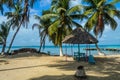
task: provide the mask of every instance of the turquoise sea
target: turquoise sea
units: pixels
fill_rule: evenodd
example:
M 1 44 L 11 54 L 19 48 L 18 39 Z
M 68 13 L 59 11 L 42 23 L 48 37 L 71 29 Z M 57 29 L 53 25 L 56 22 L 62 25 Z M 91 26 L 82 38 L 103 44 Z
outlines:
M 101 52 L 103 52 L 108 55 L 111 54 L 120 54 L 120 45 L 99 45 L 99 48 L 106 49 L 116 49 L 119 51 L 108 51 L 104 50 Z M 78 51 L 78 45 L 71 45 L 73 46 L 69 45 L 64 45 L 63 48 L 63 52 L 64 54 L 73 55 L 73 53 Z M 44 50 L 43 48 L 42 51 L 43 52 L 50 53 L 52 55 L 59 55 L 59 47 L 52 46 L 48 45 L 50 46 L 45 46 Z M 14 50 L 22 48 L 32 48 L 39 49 L 39 46 L 14 46 L 10 49 L 13 50 Z M 80 52 L 85 53 L 86 53 L 86 49 L 85 51 L 86 47 L 86 45 L 82 44 L 84 45 L 80 45 Z M 90 53 L 94 55 L 97 55 L 98 52 L 95 50 L 90 50 Z M 95 45 L 90 45 L 90 48 L 96 48 Z M 0 47 L 0 52 L 1 50 L 1 45 Z M 6 49 L 7 51 L 7 48 Z

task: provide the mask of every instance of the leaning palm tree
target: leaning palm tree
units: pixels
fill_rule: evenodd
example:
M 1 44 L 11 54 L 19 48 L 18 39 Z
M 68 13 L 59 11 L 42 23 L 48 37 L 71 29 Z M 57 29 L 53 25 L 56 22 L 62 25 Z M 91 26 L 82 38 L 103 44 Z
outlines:
M 74 21 L 73 18 L 79 18 L 79 19 L 84 17 L 83 15 L 79 14 L 80 10 L 82 9 L 81 6 L 82 5 L 78 5 L 74 7 L 73 6 L 70 10 L 69 5 L 69 1 L 71 0 L 53 0 L 52 3 L 51 9 L 52 13 L 43 15 L 43 16 L 40 18 L 44 20 L 47 19 L 51 19 L 52 21 L 52 22 L 48 29 L 49 36 L 52 41 L 53 42 L 55 46 L 59 46 L 60 48 L 60 56 L 63 56 L 62 49 L 62 41 L 65 36 L 69 34 L 71 34 L 69 33 L 73 30 L 72 29 L 73 24 L 79 27 L 81 27 L 81 25 Z
M 97 38 L 99 34 L 101 38 L 102 35 L 105 27 L 105 25 L 110 25 L 110 28 L 113 30 L 115 30 L 117 26 L 117 22 L 115 21 L 114 17 L 118 17 L 120 20 L 120 11 L 116 9 L 115 5 L 114 4 L 119 0 L 115 0 L 115 2 L 109 2 L 109 3 L 105 0 L 83 0 L 86 2 L 90 4 L 91 5 L 86 6 L 84 14 L 87 15 L 89 15 L 89 19 L 87 21 L 85 25 L 85 28 L 89 31 L 91 31 L 93 28 L 94 33 L 96 36 Z M 99 51 L 101 50 L 99 49 L 97 43 L 96 46 L 98 50 Z
M 14 10 L 15 8 L 14 12 L 8 12 L 5 14 L 9 20 L 8 22 L 12 24 L 10 24 L 13 29 L 17 28 L 15 27 L 18 26 L 15 33 L 14 34 L 10 44 L 7 51 L 9 53 L 10 50 L 13 42 L 21 26 L 23 22 L 24 21 L 22 17 L 23 15 L 22 10 L 23 12 L 22 6 L 21 8 L 20 4 L 16 4 L 15 6 L 14 4 Z
M 29 21 L 30 10 L 30 6 L 34 7 L 33 6 L 33 4 L 38 0 L 18 0 L 16 4 L 14 6 L 14 12 L 7 12 L 6 14 L 8 18 L 9 19 L 11 19 L 9 21 L 11 22 L 11 26 L 14 28 L 17 27 L 16 32 L 14 34 L 9 46 L 7 52 L 9 53 L 14 40 L 17 34 L 21 27 L 21 25 L 26 26 L 27 26 L 27 25 Z
M 3 46 L 2 45 L 2 49 L 1 54 L 4 54 L 6 45 L 6 41 L 9 33 L 10 28 L 8 24 L 9 23 L 2 22 L 2 24 L 0 24 L 0 40 Z
M 51 22 L 51 20 L 50 19 L 46 20 L 43 20 L 39 17 L 41 16 L 35 15 L 35 19 L 36 19 L 40 22 L 38 23 L 33 24 L 32 30 L 33 29 L 35 28 L 33 27 L 37 27 L 39 31 L 40 41 L 40 46 L 38 51 L 40 54 L 42 46 L 44 49 L 45 43 L 45 39 L 48 35 L 48 28 Z M 42 15 L 44 15 L 50 13 L 50 11 L 48 10 L 44 11 L 42 11 Z M 47 24 L 46 25 L 46 23 L 47 23 Z

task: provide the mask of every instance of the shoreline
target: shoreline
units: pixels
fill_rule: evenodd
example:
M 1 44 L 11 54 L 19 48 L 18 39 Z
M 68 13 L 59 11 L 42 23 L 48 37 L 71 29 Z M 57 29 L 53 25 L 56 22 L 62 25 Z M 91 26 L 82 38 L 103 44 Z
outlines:
M 109 54 L 113 54 L 116 53 L 114 54 L 119 53 L 120 55 L 120 45 L 100 45 L 99 48 L 103 49 L 103 52 L 107 54 L 105 55 Z M 42 52 L 49 53 L 52 55 L 60 55 L 58 54 L 59 52 L 59 47 L 51 46 L 46 46 L 44 50 L 42 50 Z M 63 53 L 66 53 L 66 47 L 67 49 L 67 53 L 70 55 L 74 54 L 73 53 L 73 52 L 78 51 L 78 47 L 77 46 L 73 47 L 69 46 L 65 47 L 67 46 L 63 46 Z M 39 46 L 13 46 L 13 49 L 12 47 L 11 51 L 20 49 L 25 48 L 29 48 L 32 49 L 30 48 L 38 50 L 39 48 Z M 98 53 L 96 49 L 95 51 L 94 48 L 96 46 L 92 45 L 91 46 L 90 50 L 91 49 L 90 51 L 94 54 L 96 55 Z M 87 49 L 85 45 L 81 45 L 81 52 L 84 52 L 82 53 L 86 52 L 85 49 Z

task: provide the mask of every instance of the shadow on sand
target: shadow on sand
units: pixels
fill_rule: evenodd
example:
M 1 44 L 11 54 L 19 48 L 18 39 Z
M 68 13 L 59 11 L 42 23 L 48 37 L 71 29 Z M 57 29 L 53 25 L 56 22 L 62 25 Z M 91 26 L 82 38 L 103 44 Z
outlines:
M 78 80 L 76 79 L 75 78 L 73 75 L 65 75 L 53 76 L 55 75 L 51 76 L 53 75 L 49 76 L 51 75 L 47 75 L 45 76 L 39 77 L 28 79 L 31 80 Z M 112 74 L 106 77 L 92 76 L 88 76 L 86 80 L 119 80 L 120 79 L 119 74 L 117 74 L 113 72 Z M 83 79 L 78 79 L 81 80 L 85 80 Z M 109 74 L 109 73 L 108 72 L 108 74 Z
M 40 77 L 28 79 L 31 80 L 74 80 L 74 79 L 73 75 L 63 75 L 65 74 L 57 76 L 51 76 L 53 75 L 50 76 L 48 75 Z
M 65 62 L 67 61 L 57 61 L 57 64 L 53 64 L 47 65 L 45 66 L 51 67 L 55 67 L 55 68 L 64 70 L 69 71 L 75 71 L 78 65 L 83 65 L 85 68 L 85 70 L 87 74 L 87 80 L 120 80 L 120 75 L 119 77 L 120 73 L 120 62 L 115 60 L 118 58 L 111 58 L 113 59 L 107 58 L 95 58 L 96 62 L 96 64 L 94 65 L 92 65 L 86 62 L 81 62 L 71 61 Z M 46 75 L 41 77 L 32 78 L 28 80 L 75 80 L 77 80 L 73 78 L 74 72 L 73 74 L 73 75 L 65 75 L 66 74 L 56 76 L 54 73 L 53 75 L 51 71 L 50 75 Z M 107 75 L 108 76 L 103 76 L 95 75 L 95 76 L 90 74 L 90 71 L 96 72 L 103 75 Z
M 33 68 L 42 66 L 44 65 L 35 65 L 37 66 L 33 66 L 21 67 L 14 68 L 6 69 L 0 69 L 0 72 L 3 71 L 15 70 L 28 68 Z

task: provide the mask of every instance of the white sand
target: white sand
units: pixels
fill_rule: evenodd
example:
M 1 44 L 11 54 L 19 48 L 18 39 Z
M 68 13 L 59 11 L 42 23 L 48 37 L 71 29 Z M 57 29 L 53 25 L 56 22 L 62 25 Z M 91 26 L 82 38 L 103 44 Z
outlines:
M 42 56 L 34 55 L 26 56 L 26 54 L 19 54 L 21 55 L 16 55 L 11 57 L 11 56 L 4 58 L 1 57 L 0 60 L 0 80 L 74 80 L 73 76 L 78 65 L 83 65 L 85 68 L 86 73 L 88 77 L 88 80 L 120 80 L 120 55 L 108 56 L 102 56 L 95 58 L 96 62 L 96 64 L 94 65 L 90 65 L 89 63 L 85 62 L 80 62 L 72 61 L 74 60 L 70 57 L 66 59 L 68 59 L 67 63 L 65 57 L 49 56 Z M 24 57 L 25 56 L 27 57 Z

